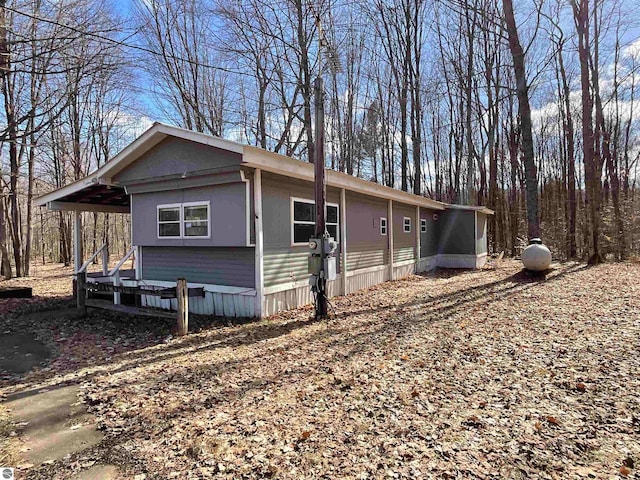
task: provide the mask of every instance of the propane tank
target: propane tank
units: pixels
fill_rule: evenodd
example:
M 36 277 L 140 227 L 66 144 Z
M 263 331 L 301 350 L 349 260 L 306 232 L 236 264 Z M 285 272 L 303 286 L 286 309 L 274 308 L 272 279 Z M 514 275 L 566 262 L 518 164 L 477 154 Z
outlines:
M 548 269 L 552 260 L 551 252 L 542 242 L 541 238 L 534 238 L 530 240 L 530 244 L 522 251 L 521 260 L 527 270 L 534 271 L 543 271 Z

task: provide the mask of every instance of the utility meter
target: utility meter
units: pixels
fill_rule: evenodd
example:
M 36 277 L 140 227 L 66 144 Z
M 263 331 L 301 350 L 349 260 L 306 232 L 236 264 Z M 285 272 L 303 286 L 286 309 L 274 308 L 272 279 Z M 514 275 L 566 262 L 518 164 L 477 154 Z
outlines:
M 338 243 L 331 237 L 311 238 L 309 241 L 310 254 L 308 258 L 308 273 L 319 277 L 321 271 L 324 271 L 324 277 L 327 281 L 336 279 L 336 260 L 335 253 L 338 247 Z

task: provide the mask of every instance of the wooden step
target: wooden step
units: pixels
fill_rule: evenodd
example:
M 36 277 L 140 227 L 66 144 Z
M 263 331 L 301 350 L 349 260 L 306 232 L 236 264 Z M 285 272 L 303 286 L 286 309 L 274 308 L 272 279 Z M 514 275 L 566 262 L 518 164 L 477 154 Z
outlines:
M 113 311 L 131 315 L 146 316 L 150 317 L 176 319 L 176 313 L 165 312 L 154 310 L 134 307 L 126 305 L 116 304 L 106 300 L 92 299 L 86 299 L 86 307 Z

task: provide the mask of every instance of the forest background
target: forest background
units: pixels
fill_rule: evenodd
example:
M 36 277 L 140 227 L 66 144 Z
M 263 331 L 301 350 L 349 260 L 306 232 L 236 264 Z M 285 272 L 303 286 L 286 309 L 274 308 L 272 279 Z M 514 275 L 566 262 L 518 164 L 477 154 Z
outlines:
M 32 205 L 35 197 L 81 178 L 109 160 L 156 120 L 246 143 L 305 160 L 313 158 L 313 81 L 322 66 L 325 88 L 327 168 L 442 201 L 487 206 L 496 212 L 488 224 L 489 251 L 516 255 L 527 242 L 533 222 L 539 222 L 542 237 L 557 259 L 621 260 L 640 255 L 639 136 L 640 11 L 635 3 L 616 0 L 526 0 L 512 5 L 511 0 L 284 0 L 277 2 L 265 0 L 111 0 L 0 0 L 0 255 L 2 276 L 28 276 L 33 263 L 71 262 L 71 218 L 67 212 L 54 212 Z M 83 250 L 92 252 L 106 242 L 112 254 L 121 255 L 129 248 L 129 215 L 84 213 Z M 536 208 L 526 207 L 527 191 Z

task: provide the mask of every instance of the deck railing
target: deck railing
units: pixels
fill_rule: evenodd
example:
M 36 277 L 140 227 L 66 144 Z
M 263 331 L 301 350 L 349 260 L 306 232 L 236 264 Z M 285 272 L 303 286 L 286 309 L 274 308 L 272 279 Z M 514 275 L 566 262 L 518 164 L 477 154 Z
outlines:
M 120 269 L 125 262 L 134 254 L 137 260 L 138 256 L 137 251 L 138 246 L 133 246 L 110 272 L 108 272 L 108 276 L 112 277 L 113 281 L 113 285 L 117 287 L 121 285 L 120 273 Z M 121 302 L 120 292 L 114 292 L 114 304 L 119 305 Z
M 97 251 L 93 253 L 91 257 L 84 263 L 76 273 L 86 272 L 88 267 L 98 256 L 98 255 L 102 254 L 102 272 L 105 277 L 109 275 L 108 268 L 109 252 L 107 243 L 104 243 Z

